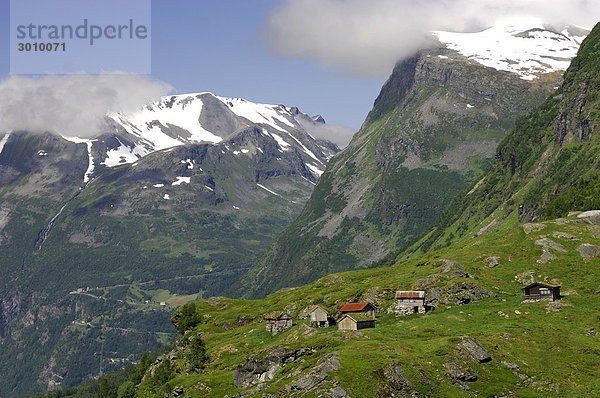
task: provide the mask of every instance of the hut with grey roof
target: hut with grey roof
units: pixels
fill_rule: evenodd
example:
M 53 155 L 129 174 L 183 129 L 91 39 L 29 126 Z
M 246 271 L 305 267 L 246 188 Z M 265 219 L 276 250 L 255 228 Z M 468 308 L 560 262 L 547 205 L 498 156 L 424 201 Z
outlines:
M 332 318 L 330 318 L 326 309 L 319 305 L 315 305 L 311 310 L 309 314 L 310 316 L 310 327 L 329 327 L 334 323 Z
M 281 311 L 276 311 L 265 315 L 266 325 L 266 330 L 271 333 L 275 334 L 288 328 L 292 326 L 292 317 L 285 312 Z

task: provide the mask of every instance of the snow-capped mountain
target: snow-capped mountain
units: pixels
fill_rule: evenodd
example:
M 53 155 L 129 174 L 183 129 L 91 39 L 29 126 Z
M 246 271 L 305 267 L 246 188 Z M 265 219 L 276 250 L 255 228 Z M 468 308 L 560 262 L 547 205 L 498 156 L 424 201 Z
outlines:
M 109 144 L 104 158 L 100 164 L 110 167 L 126 163 L 133 163 L 141 157 L 155 151 L 191 143 L 203 143 L 218 144 L 242 129 L 255 126 L 260 127 L 263 134 L 272 138 L 277 144 L 281 152 L 296 150 L 300 152 L 308 167 L 317 177 L 324 171 L 327 161 L 337 151 L 329 145 L 323 144 L 310 135 L 305 122 L 309 119 L 313 124 L 322 123 L 320 118 L 313 119 L 294 108 L 288 108 L 282 105 L 257 104 L 244 99 L 220 97 L 209 92 L 201 93 L 167 96 L 132 114 L 115 113 L 107 116 L 115 130 L 114 139 Z
M 442 31 L 434 31 L 433 33 L 443 45 L 452 50 L 487 67 L 518 74 L 522 79 L 533 80 L 541 74 L 566 70 L 584 38 L 588 35 L 589 30 L 571 25 L 558 28 L 545 25 L 540 19 L 524 18 L 513 18 L 501 22 L 494 26 L 480 32 L 468 33 L 461 33 Z

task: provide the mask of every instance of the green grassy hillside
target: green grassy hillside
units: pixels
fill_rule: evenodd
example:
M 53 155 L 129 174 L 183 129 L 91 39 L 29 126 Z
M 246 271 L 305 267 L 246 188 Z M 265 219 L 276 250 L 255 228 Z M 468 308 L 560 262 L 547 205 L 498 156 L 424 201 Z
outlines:
M 284 395 L 318 396 L 341 389 L 351 397 L 389 396 L 415 393 L 425 396 L 508 396 L 531 397 L 558 396 L 593 396 L 600 393 L 597 375 L 600 364 L 597 337 L 600 325 L 597 309 L 600 304 L 599 285 L 594 278 L 600 264 L 598 257 L 600 219 L 572 217 L 495 232 L 476 238 L 464 238 L 452 246 L 397 263 L 392 267 L 350 272 L 328 276 L 308 285 L 275 293 L 262 300 L 249 301 L 213 298 L 195 303 L 194 315 L 175 313 L 174 320 L 194 320 L 175 350 L 162 358 L 171 370 L 162 383 L 156 383 L 148 372 L 136 396 L 155 397 L 174 390 L 191 397 L 230 396 L 240 393 L 246 396 Z M 320 303 L 333 314 L 347 301 L 368 300 L 379 306 L 376 327 L 355 332 L 339 332 L 336 326 L 325 329 L 310 329 L 307 319 L 297 319 L 307 307 Z M 296 351 L 297 358 L 276 371 L 272 380 L 244 388 L 234 387 L 234 371 L 251 356 L 264 357 L 277 345 Z M 425 289 L 441 288 L 443 292 L 435 309 L 427 314 L 398 317 L 386 311 L 393 304 L 394 291 L 426 286 L 433 279 L 434 284 Z M 563 298 L 557 302 L 521 303 L 521 288 L 531 280 L 561 283 Z M 295 317 L 294 326 L 274 336 L 266 332 L 262 315 L 274 310 L 285 310 Z M 197 335 L 204 340 L 210 360 L 199 373 L 193 370 L 185 343 Z M 481 364 L 457 348 L 464 335 L 479 340 L 492 359 Z M 339 367 L 334 366 L 312 388 L 300 389 L 315 370 L 332 358 L 338 359 Z M 456 380 L 445 365 L 454 362 L 475 375 L 476 381 Z M 494 293 L 475 302 L 469 287 L 459 293 L 452 287 L 466 283 Z M 407 381 L 396 383 L 387 370 L 390 364 L 400 364 Z M 468 275 L 448 272 L 448 259 L 462 265 Z M 549 251 L 554 259 L 544 262 L 543 251 Z M 430 277 L 445 272 L 447 277 Z

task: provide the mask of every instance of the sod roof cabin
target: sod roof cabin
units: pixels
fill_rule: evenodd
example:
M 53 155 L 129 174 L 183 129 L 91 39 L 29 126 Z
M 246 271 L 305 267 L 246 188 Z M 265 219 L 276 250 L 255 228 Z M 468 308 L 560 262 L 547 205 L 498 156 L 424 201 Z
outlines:
M 534 282 L 522 288 L 523 292 L 524 292 L 523 299 L 524 302 L 533 301 L 546 300 L 553 301 L 561 299 L 560 292 L 560 285 L 543 282 Z
M 371 318 L 374 318 L 376 309 L 372 304 L 368 303 L 346 303 L 339 311 L 342 315 L 346 314 L 365 313 L 371 316 Z
M 375 321 L 374 317 L 366 313 L 357 312 L 359 313 L 346 313 L 339 319 L 338 324 L 338 330 L 357 330 L 367 328 L 375 328 Z
M 281 311 L 276 311 L 265 315 L 266 325 L 266 329 L 268 332 L 277 333 L 292 326 L 292 317 L 285 312 Z

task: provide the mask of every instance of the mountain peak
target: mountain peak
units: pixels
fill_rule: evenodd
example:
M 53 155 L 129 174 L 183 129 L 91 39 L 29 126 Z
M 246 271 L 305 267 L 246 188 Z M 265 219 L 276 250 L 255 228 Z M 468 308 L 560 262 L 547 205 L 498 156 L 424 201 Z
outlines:
M 494 26 L 478 32 L 463 33 L 442 31 L 436 31 L 432 32 L 445 47 L 488 67 L 517 74 L 522 80 L 533 80 L 543 74 L 566 70 L 571 60 L 577 53 L 578 48 L 589 31 L 583 28 L 567 25 L 560 27 L 546 25 L 539 18 L 508 18 L 500 21 Z

